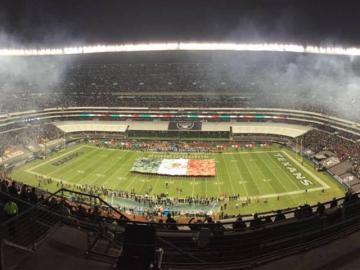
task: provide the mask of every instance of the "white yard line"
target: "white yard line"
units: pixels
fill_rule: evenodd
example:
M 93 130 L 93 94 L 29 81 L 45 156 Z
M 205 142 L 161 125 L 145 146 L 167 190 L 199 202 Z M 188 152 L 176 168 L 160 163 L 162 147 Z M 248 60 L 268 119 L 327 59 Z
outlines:
M 274 198 L 279 196 L 283 197 L 284 196 L 296 195 L 297 194 L 306 193 L 306 190 L 296 190 L 298 191 L 294 191 L 281 193 L 268 194 L 257 196 L 247 196 L 247 198 L 254 199 L 259 199 Z M 63 182 L 63 183 L 72 185 L 78 183 L 73 183 L 57 178 L 51 177 L 51 179 L 57 182 Z M 307 190 L 308 193 L 317 191 L 325 189 L 322 187 L 318 187 L 316 188 L 312 188 Z M 34 172 L 30 172 L 31 174 L 44 177 L 48 177 L 47 175 Z
M 250 172 L 254 171 L 250 169 L 246 162 L 247 161 L 242 161 L 242 162 L 244 165 L 248 173 L 251 178 L 252 183 L 253 183 L 257 190 L 261 193 L 261 189 L 260 189 L 258 184 L 257 183 L 256 176 L 255 178 L 253 173 Z
M 205 184 L 205 196 L 208 197 L 208 190 L 207 181 L 209 180 L 206 179 L 204 180 Z
M 240 181 L 246 181 L 245 178 L 244 178 L 242 173 L 238 166 L 238 161 L 234 155 L 233 155 L 232 159 L 230 160 L 235 161 L 236 165 L 235 165 L 237 172 L 238 170 L 238 176 L 239 174 Z M 246 194 L 247 197 L 248 195 L 248 191 L 246 185 L 247 184 L 239 184 L 239 181 L 236 180 L 237 184 L 239 187 L 239 188 L 244 190 Z
M 308 192 L 313 192 L 317 191 L 322 190 L 325 188 L 323 187 L 319 187 L 315 188 L 309 189 L 307 191 L 305 190 L 298 190 L 289 192 L 277 193 L 272 194 L 268 194 L 257 196 L 250 196 L 247 198 L 253 199 L 257 199 L 274 198 L 279 196 L 284 197 L 282 196 L 287 196 L 299 194 Z
M 118 171 L 121 170 L 124 165 L 126 165 L 126 162 L 121 162 L 121 163 L 118 167 L 114 172 L 115 173 L 113 173 L 107 177 L 107 180 L 106 180 L 101 184 L 105 186 L 109 181 L 113 181 L 114 179 L 117 179 Z M 128 179 L 127 177 L 123 176 L 121 177 L 125 177 L 126 181 Z M 114 182 L 118 183 L 117 184 L 119 183 L 115 181 Z M 126 155 L 125 153 L 124 155 Z
M 216 171 L 215 175 L 215 179 L 218 184 L 220 182 L 219 175 L 220 173 Z M 215 185 L 217 186 L 218 191 L 218 195 L 220 198 L 221 193 L 220 186 L 219 184 Z M 217 163 L 218 160 L 215 159 L 215 163 Z M 214 181 L 211 182 L 214 183 Z
M 281 180 L 280 178 L 280 180 L 273 174 L 272 170 L 267 167 L 267 162 L 262 161 L 260 162 L 263 162 L 264 166 L 269 170 L 274 179 L 273 180 L 278 182 L 284 190 L 287 190 L 287 188 L 286 188 Z M 269 185 L 271 188 L 271 189 L 275 191 L 273 186 L 272 186 L 270 182 Z M 260 170 L 264 177 L 265 180 L 265 175 L 264 175 L 262 170 Z M 272 160 L 267 154 L 266 157 L 269 157 L 270 160 Z M 292 179 L 289 181 L 293 182 Z M 296 187 L 297 189 L 299 188 L 297 187 Z M 283 171 L 282 169 L 281 171 Z M 271 180 L 272 182 L 272 179 Z
M 227 178 L 229 179 L 230 185 L 232 192 L 231 196 L 232 195 L 235 195 L 236 193 L 232 183 L 232 180 L 230 175 L 229 170 L 225 161 L 224 157 L 222 155 L 221 157 L 225 165 L 226 172 L 228 177 Z
M 80 185 L 82 184 L 69 182 L 68 181 L 61 179 L 53 177 L 50 177 L 52 180 L 56 182 L 61 183 L 61 182 L 65 184 L 74 185 L 74 184 L 76 185 Z M 36 176 L 44 177 L 45 178 L 49 178 L 49 177 L 48 175 L 34 172 L 32 171 L 27 171 L 27 172 Z
M 64 168 L 65 167 L 70 165 L 72 168 L 74 165 L 75 164 L 71 162 L 76 162 L 76 160 L 71 160 L 70 162 L 60 166 L 55 166 L 57 167 L 47 173 L 48 177 L 50 177 L 55 174 L 55 176 L 58 172 L 59 171 L 63 170 Z M 91 150 L 92 152 L 87 152 L 80 156 L 80 161 L 84 156 L 91 155 L 93 152 L 94 150 Z M 74 170 L 69 168 L 68 169 L 66 173 L 65 171 L 65 175 L 63 177 L 69 173 L 73 173 Z M 82 170 L 84 174 L 86 172 Z
M 308 169 L 304 166 L 302 165 L 295 159 L 287 153 L 284 151 L 282 151 L 280 152 L 287 156 L 287 158 L 291 160 L 293 162 L 303 170 L 316 180 L 318 183 L 322 185 L 322 187 L 327 189 L 330 188 L 326 183 L 315 174 Z
M 255 151 L 239 152 L 234 151 L 232 152 L 225 152 L 221 154 L 245 154 L 260 153 L 268 153 L 277 152 L 281 152 L 278 150 L 271 150 L 267 151 Z
M 253 151 L 251 152 L 235 153 L 238 154 L 263 153 L 280 152 L 286 156 L 290 160 L 298 166 L 318 182 L 322 187 L 313 188 L 305 190 L 299 190 L 288 192 L 268 194 L 257 196 L 247 196 L 248 198 L 253 199 L 259 199 L 274 198 L 280 196 L 289 196 L 309 192 L 313 192 L 321 190 L 330 188 L 326 183 L 315 174 L 305 167 L 300 164 L 297 160 L 284 151 Z M 81 146 L 56 157 L 50 159 L 32 167 L 24 171 L 37 176 L 45 177 L 49 177 L 48 175 L 35 172 L 33 170 L 44 165 L 60 158 L 69 154 L 70 153 L 75 152 L 83 148 L 94 148 L 99 149 L 98 147 L 85 145 L 81 145 Z M 62 182 L 66 184 L 79 184 L 77 183 L 72 183 L 62 179 L 52 177 L 50 178 L 57 182 Z M 160 179 L 156 179 L 156 184 L 155 182 L 154 189 L 157 185 Z M 131 185 L 135 179 L 132 180 L 127 186 Z M 132 151 L 121 150 L 119 151 L 130 152 Z M 249 169 L 245 163 L 246 168 L 250 173 Z M 233 153 L 222 153 L 225 154 L 235 154 Z M 195 188 L 193 183 L 193 189 L 193 193 Z M 183 182 L 182 180 L 180 186 L 182 186 Z M 225 163 L 226 171 L 228 170 Z M 108 150 L 107 148 L 103 150 Z M 194 179 L 191 181 L 194 182 Z
M 272 156 L 269 156 L 269 158 L 270 162 L 271 162 L 276 165 L 279 169 L 284 175 L 288 176 L 285 170 L 284 171 L 284 167 L 282 167 L 277 163 L 279 162 L 275 160 L 274 161 Z M 290 178 L 290 181 L 288 182 L 292 183 L 292 184 L 296 189 L 300 189 L 299 188 L 296 184 L 293 178 L 292 177 L 288 177 Z M 282 181 L 278 181 L 282 186 L 286 191 L 286 187 L 282 184 Z

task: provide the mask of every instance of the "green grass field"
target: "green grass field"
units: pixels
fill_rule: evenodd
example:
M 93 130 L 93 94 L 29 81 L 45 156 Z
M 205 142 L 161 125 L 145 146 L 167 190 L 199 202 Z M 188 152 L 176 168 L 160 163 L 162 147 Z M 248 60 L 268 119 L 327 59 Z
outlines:
M 219 153 L 161 153 L 133 151 L 103 148 L 88 144 L 83 144 L 70 147 L 50 155 L 44 160 L 36 160 L 18 168 L 11 173 L 14 180 L 38 187 L 38 176 L 50 177 L 56 181 L 62 181 L 66 183 L 99 186 L 104 186 L 109 189 L 128 191 L 134 190 L 139 194 L 144 194 L 151 189 L 151 194 L 166 194 L 171 197 L 185 197 L 189 196 L 210 197 L 239 194 L 240 200 L 251 199 L 251 203 L 243 207 L 239 201 L 230 201 L 225 212 L 231 214 L 247 214 L 257 212 L 263 212 L 297 206 L 306 202 L 312 204 L 322 201 L 327 201 L 335 197 L 340 197 L 344 195 L 344 188 L 328 174 L 323 172 L 317 172 L 308 160 L 301 161 L 300 157 L 290 150 L 276 145 L 269 149 L 260 148 Z M 216 177 L 174 177 L 136 174 L 129 172 L 136 158 L 145 156 L 154 156 L 164 158 L 214 158 L 216 162 Z M 59 187 L 55 183 L 40 186 L 49 191 L 56 191 Z M 63 160 L 77 152 L 79 155 L 60 164 L 56 165 L 56 161 Z M 180 195 L 177 189 L 183 189 Z M 167 189 L 165 182 L 170 183 Z

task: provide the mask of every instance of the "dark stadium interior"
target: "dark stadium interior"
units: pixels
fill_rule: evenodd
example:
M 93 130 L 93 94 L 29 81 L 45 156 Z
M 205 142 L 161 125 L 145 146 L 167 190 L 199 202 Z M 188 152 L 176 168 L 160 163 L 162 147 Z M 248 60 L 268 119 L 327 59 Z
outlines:
M 359 17 L 356 11 L 360 6 L 356 1 L 300 1 L 290 0 L 214 1 L 51 1 L 35 0 L 31 1 L 1 1 L 0 9 L 0 270 L 121 269 L 260 269 L 358 269 L 360 244 L 360 48 Z M 289 155 L 280 165 L 269 158 L 264 162 L 255 155 L 273 152 Z M 194 167 L 195 174 L 177 173 L 194 160 L 209 167 Z M 144 155 L 139 171 L 123 170 Z M 170 162 L 164 173 L 159 172 L 165 161 Z M 318 179 L 315 187 L 307 186 L 311 179 Z M 176 180 L 182 184 L 174 192 L 173 184 Z M 292 179 L 288 191 L 285 177 Z

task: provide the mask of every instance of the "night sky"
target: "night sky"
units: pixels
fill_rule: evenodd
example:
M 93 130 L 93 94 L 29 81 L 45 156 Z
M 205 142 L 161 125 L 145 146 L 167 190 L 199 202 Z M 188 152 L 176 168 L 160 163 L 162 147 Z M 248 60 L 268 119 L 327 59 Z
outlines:
M 79 44 L 172 41 L 223 41 L 260 42 L 267 41 L 292 42 L 317 45 L 321 44 L 360 45 L 360 1 L 351 1 L 313 0 L 309 1 L 281 0 L 220 1 L 206 0 L 199 1 L 191 0 L 178 1 L 174 0 L 158 1 L 146 0 L 142 1 L 78 0 L 21 0 L 1 0 L 0 5 L 0 42 L 2 47 L 14 42 L 28 46 L 71 44 Z

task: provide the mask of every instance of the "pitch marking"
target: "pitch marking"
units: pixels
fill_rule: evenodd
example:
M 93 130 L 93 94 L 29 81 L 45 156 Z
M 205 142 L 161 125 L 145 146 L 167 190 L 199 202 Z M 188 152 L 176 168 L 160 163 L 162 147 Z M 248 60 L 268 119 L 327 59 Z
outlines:
M 285 155 L 293 162 L 298 166 L 312 177 L 319 183 L 322 185 L 322 188 L 326 188 L 326 189 L 330 188 L 325 182 L 312 172 L 304 166 L 302 165 L 296 160 L 287 153 L 285 151 L 281 151 L 281 153 L 283 153 Z

